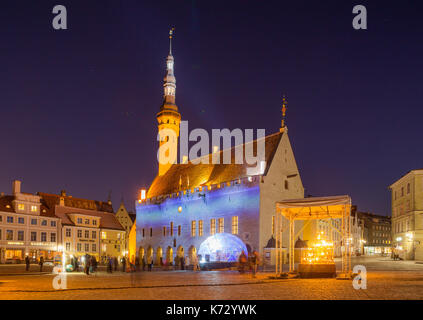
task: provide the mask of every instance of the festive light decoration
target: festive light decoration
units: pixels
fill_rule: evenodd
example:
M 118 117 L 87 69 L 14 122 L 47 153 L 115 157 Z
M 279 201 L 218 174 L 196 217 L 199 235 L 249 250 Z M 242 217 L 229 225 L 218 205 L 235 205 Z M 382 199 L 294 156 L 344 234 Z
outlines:
M 334 247 L 333 242 L 331 242 L 321 239 L 321 235 L 319 234 L 316 242 L 311 245 L 311 247 L 305 249 L 302 253 L 302 264 L 334 264 Z
M 246 255 L 248 253 L 246 246 L 240 238 L 231 234 L 225 233 L 219 233 L 209 237 L 201 244 L 198 254 L 202 256 L 201 262 L 205 262 L 207 256 L 209 256 L 209 262 L 234 262 L 238 261 L 239 256 L 243 250 Z

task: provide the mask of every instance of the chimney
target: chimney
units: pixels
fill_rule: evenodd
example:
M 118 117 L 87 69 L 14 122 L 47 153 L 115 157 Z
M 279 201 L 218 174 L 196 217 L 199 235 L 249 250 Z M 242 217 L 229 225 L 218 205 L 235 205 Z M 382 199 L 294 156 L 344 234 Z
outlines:
M 14 180 L 13 182 L 12 189 L 13 195 L 19 194 L 21 191 L 21 181 L 17 180 Z

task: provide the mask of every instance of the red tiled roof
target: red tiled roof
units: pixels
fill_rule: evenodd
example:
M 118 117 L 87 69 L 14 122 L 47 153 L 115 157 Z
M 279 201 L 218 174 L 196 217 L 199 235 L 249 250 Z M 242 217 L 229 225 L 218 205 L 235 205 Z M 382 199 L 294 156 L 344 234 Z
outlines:
M 249 166 L 244 160 L 244 164 L 235 164 L 235 147 L 231 147 L 231 164 L 212 164 L 212 154 L 208 154 L 209 160 L 209 164 L 194 164 L 190 162 L 186 164 L 174 164 L 163 176 L 156 176 L 147 193 L 148 198 L 174 193 L 180 190 L 195 188 L 200 186 L 218 184 L 235 180 L 247 177 L 247 169 Z M 264 174 L 266 174 L 283 134 L 279 132 L 265 137 L 265 156 L 266 166 Z M 257 140 L 248 143 L 253 143 L 253 149 L 256 153 Z M 220 156 L 222 160 L 223 151 L 219 151 Z M 242 144 L 244 152 L 246 144 Z M 181 180 L 182 186 L 179 185 Z M 251 165 L 253 168 L 255 165 Z

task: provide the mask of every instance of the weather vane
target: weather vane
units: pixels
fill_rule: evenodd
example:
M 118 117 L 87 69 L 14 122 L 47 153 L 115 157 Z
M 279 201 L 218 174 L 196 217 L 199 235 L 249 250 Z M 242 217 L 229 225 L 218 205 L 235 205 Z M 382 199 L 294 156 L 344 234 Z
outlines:
M 285 121 L 286 116 L 287 104 L 286 96 L 284 95 L 283 94 L 283 98 L 282 113 L 282 118 L 281 127 L 281 131 L 285 131 L 284 130 L 286 126 Z

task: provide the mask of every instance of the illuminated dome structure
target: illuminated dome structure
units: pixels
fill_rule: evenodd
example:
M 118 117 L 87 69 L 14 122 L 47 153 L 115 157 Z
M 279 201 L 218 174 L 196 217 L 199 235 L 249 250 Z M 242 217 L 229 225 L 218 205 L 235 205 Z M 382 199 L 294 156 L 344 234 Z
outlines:
M 225 233 L 218 233 L 214 235 L 207 238 L 200 246 L 198 254 L 201 255 L 201 262 L 234 262 L 238 261 L 239 255 L 244 251 L 247 255 L 247 250 L 246 246 L 243 241 L 239 238 L 231 234 Z

